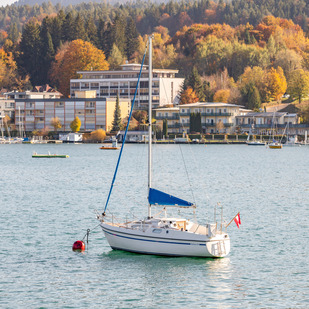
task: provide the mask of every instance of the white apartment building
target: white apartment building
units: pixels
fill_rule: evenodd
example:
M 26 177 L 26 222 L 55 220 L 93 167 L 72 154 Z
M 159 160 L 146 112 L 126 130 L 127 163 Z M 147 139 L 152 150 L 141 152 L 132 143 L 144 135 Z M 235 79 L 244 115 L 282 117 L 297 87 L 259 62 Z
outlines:
M 294 113 L 280 112 L 250 112 L 243 115 L 238 115 L 236 118 L 236 124 L 242 131 L 247 132 L 253 129 L 255 134 L 271 134 L 272 130 L 276 131 L 277 134 L 282 134 L 285 130 L 288 123 L 289 127 L 290 133 L 297 134 L 304 134 L 304 132 L 307 128 L 307 126 L 299 123 L 299 119 L 298 115 Z
M 97 94 L 97 97 L 116 97 L 118 93 L 120 98 L 126 98 L 133 100 L 136 87 L 141 66 L 140 64 L 123 64 L 120 71 L 80 71 L 76 73 L 83 75 L 80 79 L 70 79 L 70 92 L 71 98 L 75 98 L 75 91 L 95 90 Z M 152 97 L 153 107 L 163 106 L 171 103 L 176 104 L 178 103 L 178 94 L 184 79 L 175 77 L 179 70 L 161 69 L 153 69 L 152 92 Z M 135 102 L 135 108 L 142 109 L 148 108 L 148 96 L 149 92 L 148 79 L 148 66 L 144 65 L 143 68 Z
M 190 113 L 201 113 L 201 119 L 202 133 L 231 133 L 235 129 L 236 123 L 236 116 L 241 114 L 243 110 L 242 106 L 233 104 L 223 103 L 218 103 L 198 102 L 196 103 L 186 104 L 168 108 L 156 109 L 156 120 L 160 122 L 166 119 L 167 121 L 169 133 L 190 133 Z
M 183 132 L 189 133 L 190 125 L 190 113 L 200 113 L 201 117 L 202 133 L 231 133 L 234 131 L 236 123 L 236 116 L 240 114 L 240 111 L 243 106 L 233 104 L 223 103 L 218 103 L 199 102 L 195 103 L 181 105 L 179 106 L 180 112 L 180 127 L 183 128 Z
M 165 120 L 167 121 L 168 133 L 178 133 L 180 132 L 180 128 L 179 117 L 180 119 L 179 112 L 179 107 L 166 107 L 164 108 L 160 108 L 153 110 L 155 111 L 155 115 L 156 123 L 160 130 L 163 130 L 163 121 Z

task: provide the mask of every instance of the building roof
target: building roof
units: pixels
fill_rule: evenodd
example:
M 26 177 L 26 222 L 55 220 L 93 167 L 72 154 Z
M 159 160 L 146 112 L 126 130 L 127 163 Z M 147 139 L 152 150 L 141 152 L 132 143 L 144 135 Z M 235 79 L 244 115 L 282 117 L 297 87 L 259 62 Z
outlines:
M 179 105 L 179 107 L 238 107 L 242 108 L 244 106 L 234 104 L 218 102 L 195 102 L 197 103 L 192 103 Z
M 235 117 L 253 117 L 251 118 L 258 117 L 264 117 L 270 118 L 276 116 L 274 117 L 279 117 L 284 116 L 288 113 L 284 112 L 274 112 L 276 113 L 270 112 L 250 112 L 244 115 L 240 115 Z
M 153 110 L 157 111 L 179 111 L 179 107 L 164 107 L 155 109 Z
M 32 91 L 33 92 L 51 92 L 55 93 L 55 92 L 59 93 L 58 91 L 51 87 L 47 84 L 40 86 L 35 86 Z

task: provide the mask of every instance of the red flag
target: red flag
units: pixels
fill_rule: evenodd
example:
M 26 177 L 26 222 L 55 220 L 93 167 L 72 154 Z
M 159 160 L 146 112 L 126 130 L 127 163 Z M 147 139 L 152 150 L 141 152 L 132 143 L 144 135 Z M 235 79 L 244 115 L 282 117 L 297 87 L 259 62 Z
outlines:
M 234 220 L 238 228 L 239 228 L 239 227 L 241 223 L 240 216 L 239 212 L 235 217 Z

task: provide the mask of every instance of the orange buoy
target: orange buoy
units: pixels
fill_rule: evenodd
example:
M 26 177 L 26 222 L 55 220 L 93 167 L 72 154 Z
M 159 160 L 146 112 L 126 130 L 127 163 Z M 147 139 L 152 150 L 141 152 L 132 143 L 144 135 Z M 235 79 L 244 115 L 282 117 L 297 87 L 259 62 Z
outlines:
M 85 251 L 85 243 L 83 241 L 79 240 L 75 242 L 74 243 L 72 247 L 72 250 L 75 251 L 80 251 L 78 252 Z

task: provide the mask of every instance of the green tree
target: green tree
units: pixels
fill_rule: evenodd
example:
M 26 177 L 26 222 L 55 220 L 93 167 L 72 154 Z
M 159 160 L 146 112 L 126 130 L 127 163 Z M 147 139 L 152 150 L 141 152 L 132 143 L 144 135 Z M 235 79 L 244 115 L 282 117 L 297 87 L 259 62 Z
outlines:
M 187 82 L 187 86 L 192 88 L 195 92 L 199 99 L 199 101 L 204 101 L 205 98 L 204 93 L 203 84 L 199 75 L 198 72 L 197 68 L 194 66 L 189 77 Z
M 74 120 L 71 122 L 70 127 L 73 132 L 79 132 L 80 130 L 81 125 L 81 121 L 80 121 L 79 117 L 76 116 Z
M 163 122 L 163 135 L 164 137 L 168 137 L 168 126 L 167 119 L 164 119 Z
M 23 72 L 24 76 L 28 74 L 30 75 L 30 79 L 32 84 L 41 84 L 41 69 L 40 64 L 41 55 L 40 50 L 41 52 L 40 28 L 38 24 L 30 21 L 25 26 L 23 30 L 22 37 L 20 44 L 20 51 L 21 51 L 18 63 Z
M 289 93 L 292 98 L 298 98 L 300 104 L 303 98 L 308 96 L 309 90 L 309 72 L 307 72 L 301 69 L 291 71 L 288 82 L 288 87 L 287 92 Z
M 63 22 L 62 29 L 62 40 L 63 42 L 68 41 L 73 41 L 75 38 L 76 33 L 75 28 L 75 20 L 71 12 L 69 12 L 66 16 Z
M 121 122 L 121 112 L 119 102 L 119 95 L 117 94 L 115 109 L 114 114 L 114 118 L 112 124 L 112 130 L 110 131 L 117 132 L 120 130 Z
M 196 113 L 190 113 L 190 132 L 202 132 L 201 115 L 202 114 L 198 112 Z
M 48 75 L 51 65 L 54 60 L 55 56 L 54 46 L 52 40 L 52 38 L 48 29 L 48 25 L 46 24 L 42 24 L 40 37 L 41 35 L 41 71 L 40 69 L 42 83 L 47 83 L 48 81 Z
M 120 68 L 120 65 L 122 65 L 124 61 L 123 55 L 122 54 L 118 48 L 116 44 L 113 44 L 113 46 L 109 57 L 108 60 L 110 66 L 110 70 L 116 70 Z
M 88 37 L 85 28 L 85 22 L 83 18 L 80 14 L 78 14 L 75 20 L 74 25 L 74 40 L 79 39 L 84 40 L 84 41 L 88 40 Z
M 121 53 L 123 54 L 125 53 L 126 45 L 125 29 L 126 25 L 125 19 L 124 17 L 117 14 L 113 22 L 113 25 L 111 29 L 111 35 L 113 44 L 116 43 Z
M 137 51 L 139 43 L 138 41 L 138 37 L 139 35 L 137 30 L 136 25 L 132 17 L 129 17 L 125 31 L 126 41 L 126 45 L 125 50 L 127 58 L 128 59 L 130 59 L 133 54 Z
M 86 33 L 86 34 L 92 44 L 98 47 L 98 42 L 97 29 L 96 27 L 92 16 L 91 16 L 87 19 L 85 27 Z
M 247 105 L 249 109 L 251 109 L 255 111 L 259 111 L 259 110 L 261 106 L 261 101 L 259 92 L 257 88 L 252 84 L 250 84 L 250 88 L 249 86 L 247 97 L 248 101 L 248 105 Z
M 54 46 L 54 51 L 56 51 L 63 41 L 63 39 L 64 39 L 62 34 L 63 30 L 63 26 L 65 19 L 65 15 L 63 11 L 64 10 L 60 10 L 57 16 L 54 18 L 52 20 L 50 28 L 50 32 Z

